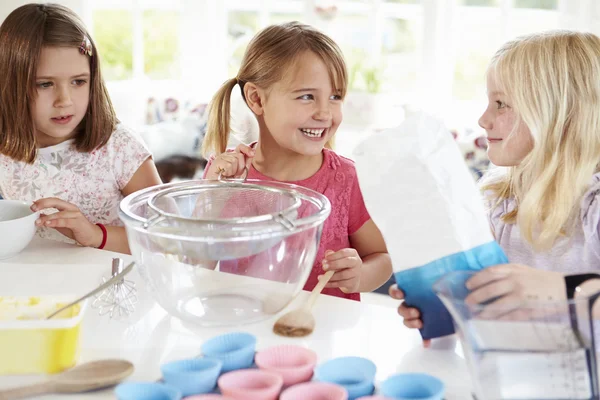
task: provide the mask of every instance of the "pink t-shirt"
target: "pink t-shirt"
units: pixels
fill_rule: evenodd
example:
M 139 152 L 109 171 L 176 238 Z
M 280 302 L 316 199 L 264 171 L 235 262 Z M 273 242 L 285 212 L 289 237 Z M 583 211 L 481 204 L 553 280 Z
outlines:
M 331 214 L 325 222 L 323 228 L 320 243 L 312 270 L 304 287 L 305 290 L 312 290 L 318 282 L 318 276 L 323 274 L 321 260 L 322 262 L 326 250 L 336 251 L 351 247 L 349 237 L 360 229 L 370 218 L 359 187 L 357 176 L 353 161 L 339 155 L 328 149 L 323 149 L 323 165 L 314 175 L 304 180 L 288 182 L 311 189 L 326 196 L 331 203 Z M 323 289 L 324 294 L 355 300 L 360 300 L 360 293 L 346 294 L 337 289 Z M 271 181 L 275 180 L 261 173 L 251 165 L 247 179 L 255 179 Z M 205 170 L 209 169 L 211 163 L 210 160 Z M 222 265 L 220 270 L 224 270 Z

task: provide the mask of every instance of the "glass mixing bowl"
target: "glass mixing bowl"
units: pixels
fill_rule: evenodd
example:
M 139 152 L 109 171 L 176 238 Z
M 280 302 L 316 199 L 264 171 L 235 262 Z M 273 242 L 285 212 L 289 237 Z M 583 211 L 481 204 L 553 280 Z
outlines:
M 120 217 L 125 225 L 131 251 L 142 276 L 154 298 L 167 312 L 188 322 L 203 326 L 236 325 L 258 321 L 281 311 L 302 289 L 311 271 L 319 244 L 323 223 L 329 215 L 331 206 L 326 196 L 296 185 L 265 181 L 223 181 L 197 180 L 160 185 L 139 191 L 128 196 L 120 203 Z

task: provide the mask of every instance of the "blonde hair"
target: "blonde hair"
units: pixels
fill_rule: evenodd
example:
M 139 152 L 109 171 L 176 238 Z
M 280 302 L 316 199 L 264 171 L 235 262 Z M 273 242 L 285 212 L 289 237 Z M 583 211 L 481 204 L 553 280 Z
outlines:
M 230 127 L 230 97 L 233 89 L 238 83 L 245 101 L 243 89 L 245 83 L 251 82 L 260 87 L 266 89 L 283 78 L 288 69 L 307 51 L 312 52 L 322 59 L 329 69 L 330 78 L 339 94 L 344 98 L 347 90 L 347 71 L 342 52 L 334 41 L 326 35 L 307 25 L 296 22 L 285 23 L 285 24 L 269 26 L 258 33 L 248 45 L 237 76 L 225 82 L 214 96 L 210 104 L 207 132 L 203 142 L 202 153 L 207 156 L 213 153 L 219 154 L 225 151 L 229 137 Z M 332 147 L 331 139 L 326 146 Z
M 35 160 L 37 150 L 31 106 L 37 95 L 36 84 L 36 75 L 40 54 L 43 47 L 68 47 L 79 48 L 86 39 L 90 41 L 93 55 L 88 56 L 90 65 L 90 96 L 88 108 L 82 121 L 77 128 L 79 132 L 75 138 L 75 148 L 81 152 L 89 152 L 106 144 L 115 128 L 118 121 L 102 77 L 97 48 L 79 17 L 71 10 L 63 6 L 55 4 L 27 4 L 16 9 L 8 15 L 0 27 L 0 105 L 0 133 L 2 137 L 0 144 L 0 153 L 19 161 L 31 163 Z
M 485 178 L 482 185 L 484 190 L 490 190 L 497 201 L 496 206 L 504 199 L 513 198 L 516 207 L 503 217 L 505 222 L 517 224 L 524 238 L 537 250 L 549 249 L 560 236 L 571 234 L 580 212 L 580 202 L 598 168 L 600 157 L 600 39 L 593 34 L 564 31 L 552 31 L 519 38 L 504 45 L 493 57 L 488 72 L 507 96 L 516 114 L 515 132 L 522 123 L 529 128 L 533 142 L 533 149 L 519 165 L 493 172 Z

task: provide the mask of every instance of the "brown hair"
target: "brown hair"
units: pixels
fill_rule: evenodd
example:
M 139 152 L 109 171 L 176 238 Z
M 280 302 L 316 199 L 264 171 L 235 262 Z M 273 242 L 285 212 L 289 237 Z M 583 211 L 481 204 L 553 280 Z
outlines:
M 220 153 L 225 151 L 229 136 L 230 126 L 230 100 L 231 92 L 238 83 L 244 96 L 243 87 L 246 82 L 252 82 L 258 86 L 266 89 L 283 78 L 284 74 L 293 63 L 307 51 L 311 51 L 324 61 L 329 69 L 330 78 L 344 99 L 347 88 L 347 69 L 341 50 L 331 38 L 312 27 L 298 22 L 290 22 L 283 24 L 269 26 L 258 33 L 248 45 L 237 76 L 225 82 L 214 96 L 211 102 L 207 132 L 202 148 L 203 154 Z M 325 145 L 331 148 L 331 140 Z
M 80 18 L 68 8 L 54 4 L 27 4 L 12 11 L 0 27 L 0 117 L 0 133 L 2 137 L 0 144 L 0 153 L 19 161 L 33 162 L 36 155 L 36 144 L 31 106 L 37 95 L 36 84 L 36 73 L 42 47 L 72 47 L 79 48 L 86 38 L 90 41 L 92 48 L 90 59 L 90 102 L 85 116 L 78 128 L 79 132 L 75 138 L 75 148 L 81 152 L 89 152 L 107 143 L 118 122 L 100 72 L 100 63 L 96 47 Z

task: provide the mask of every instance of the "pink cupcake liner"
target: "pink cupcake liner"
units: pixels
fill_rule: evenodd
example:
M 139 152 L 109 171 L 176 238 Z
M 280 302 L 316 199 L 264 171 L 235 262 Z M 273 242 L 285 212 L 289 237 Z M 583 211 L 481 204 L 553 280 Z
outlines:
M 317 356 L 315 352 L 309 349 L 300 346 L 290 345 L 281 345 L 268 348 L 257 353 L 255 357 L 255 363 L 260 369 L 277 373 L 283 378 L 283 383 L 285 387 L 308 381 L 311 379 L 317 360 Z
M 268 371 L 248 369 L 244 369 L 226 373 L 219 378 L 218 382 L 218 386 L 223 394 L 238 400 L 276 400 L 280 392 L 283 385 L 283 378 L 278 374 Z
M 348 392 L 342 387 L 336 384 L 321 382 L 313 382 L 315 381 L 298 384 L 287 389 L 280 396 L 279 400 L 348 400 Z

